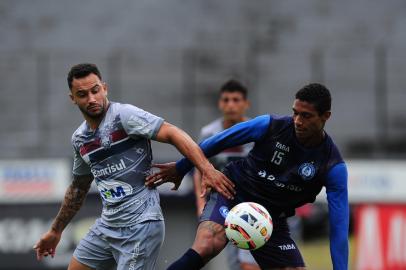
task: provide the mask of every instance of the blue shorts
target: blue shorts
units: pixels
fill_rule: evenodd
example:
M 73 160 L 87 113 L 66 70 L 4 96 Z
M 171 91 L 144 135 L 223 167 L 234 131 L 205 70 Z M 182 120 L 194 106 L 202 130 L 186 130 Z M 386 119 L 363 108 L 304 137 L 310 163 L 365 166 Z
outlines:
M 298 247 L 290 235 L 290 233 L 286 218 L 273 218 L 273 231 L 270 240 L 262 247 L 251 252 L 256 261 L 262 269 L 292 267 L 306 267 Z M 226 214 L 232 207 L 241 202 L 236 199 L 231 201 L 227 199 L 217 192 L 212 192 L 208 197 L 206 205 L 200 218 L 200 222 L 205 221 L 212 221 L 217 223 L 223 225 L 225 220 Z
M 164 221 L 157 220 L 147 221 L 127 227 L 108 227 L 101 223 L 99 218 L 91 228 L 88 233 L 80 242 L 75 250 L 73 255 L 76 260 L 90 268 L 98 270 L 111 269 L 112 265 L 117 267 L 113 269 L 122 270 L 127 269 L 134 270 L 153 270 L 156 266 L 156 262 L 164 237 Z

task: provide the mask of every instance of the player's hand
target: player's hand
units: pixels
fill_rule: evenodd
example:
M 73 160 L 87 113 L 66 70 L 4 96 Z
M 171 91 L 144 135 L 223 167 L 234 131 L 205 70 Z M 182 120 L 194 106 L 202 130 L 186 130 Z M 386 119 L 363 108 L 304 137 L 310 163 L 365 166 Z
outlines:
M 213 187 L 217 191 L 224 196 L 229 199 L 233 199 L 235 194 L 234 186 L 235 186 L 231 180 L 227 178 L 224 174 L 217 170 L 211 165 L 208 169 L 201 171 L 202 176 L 201 179 L 201 189 L 202 191 L 200 197 L 204 198 Z
M 43 257 L 47 257 L 50 254 L 52 258 L 55 256 L 56 246 L 57 246 L 59 242 L 61 237 L 61 233 L 58 233 L 54 231 L 50 230 L 42 236 L 40 240 L 33 246 L 33 248 L 36 252 L 37 258 L 37 260 L 41 260 Z
M 177 173 L 176 168 L 176 162 L 169 162 L 171 163 L 159 164 L 153 164 L 152 167 L 159 168 L 159 172 L 157 172 L 151 175 L 146 177 L 145 184 L 147 186 L 150 188 L 153 188 L 161 185 L 168 182 L 174 183 L 172 190 L 178 190 L 179 187 L 182 181 L 182 177 Z

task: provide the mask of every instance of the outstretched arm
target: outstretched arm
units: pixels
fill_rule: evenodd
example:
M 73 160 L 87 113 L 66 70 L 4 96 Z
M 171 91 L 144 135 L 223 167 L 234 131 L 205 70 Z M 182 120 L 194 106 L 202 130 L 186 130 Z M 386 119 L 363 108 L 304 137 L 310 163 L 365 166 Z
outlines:
M 234 188 L 234 184 L 220 172 L 216 170 L 213 166 L 207 159 L 197 144 L 193 141 L 189 135 L 182 130 L 171 124 L 164 122 L 160 128 L 155 138 L 158 141 L 172 144 L 186 157 L 193 163 L 200 172 L 202 176 L 202 183 L 214 188 L 219 192 L 231 199 L 235 193 Z M 180 181 L 171 181 L 175 183 L 175 190 L 180 185 Z M 147 178 L 147 183 L 151 179 Z M 166 181 L 163 177 L 161 181 Z M 157 181 L 154 181 L 156 186 Z
M 193 175 L 194 186 L 194 190 L 196 201 L 196 205 L 197 215 L 198 217 L 202 214 L 204 206 L 205 206 L 206 202 L 206 198 L 201 196 L 202 192 L 201 185 L 201 175 L 199 171 L 198 170 L 194 170 Z
M 256 141 L 262 138 L 266 133 L 270 124 L 271 124 L 272 118 L 270 115 L 261 115 L 251 120 L 237 124 L 203 141 L 199 145 L 206 157 L 211 157 L 221 152 L 226 149 L 236 146 Z M 187 159 L 185 158 L 178 161 L 176 165 L 176 169 L 180 175 L 184 176 L 194 165 Z
M 64 200 L 58 213 L 51 226 L 51 229 L 47 233 L 46 232 L 33 248 L 36 250 L 37 255 L 37 259 L 40 260 L 45 256 L 51 255 L 53 257 L 55 254 L 56 247 L 61 237 L 62 233 L 65 228 L 82 206 L 84 200 L 89 190 L 91 183 L 93 180 L 93 175 L 88 175 L 78 176 L 74 175 L 74 178 L 71 184 L 66 191 L 65 195 Z
M 339 163 L 333 167 L 329 173 L 326 188 L 329 210 L 330 232 L 330 251 L 334 270 L 348 270 L 348 240 L 349 218 L 349 209 L 348 198 L 347 181 L 348 175 L 345 163 Z

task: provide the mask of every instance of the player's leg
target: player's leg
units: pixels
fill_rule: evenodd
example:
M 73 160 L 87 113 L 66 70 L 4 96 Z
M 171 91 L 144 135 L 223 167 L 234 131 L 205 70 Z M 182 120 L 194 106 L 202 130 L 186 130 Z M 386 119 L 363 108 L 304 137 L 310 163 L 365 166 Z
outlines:
M 249 263 L 240 263 L 240 266 L 242 270 L 258 270 L 260 269 L 258 265 Z
M 69 265 L 68 270 L 76 270 L 103 269 L 107 270 L 111 268 L 115 263 L 113 256 L 112 251 L 108 242 L 105 236 L 99 229 L 100 224 L 98 219 L 96 222 L 90 229 L 86 236 L 80 241 L 73 254 L 73 257 Z
M 228 241 L 225 234 L 224 226 L 212 221 L 204 221 L 199 224 L 195 240 L 191 248 L 196 251 L 202 257 L 205 264 L 220 253 L 224 248 Z
M 258 249 L 251 252 L 256 261 L 262 269 L 267 270 L 305 270 L 305 265 L 302 257 L 298 247 L 290 235 L 289 227 L 285 218 L 281 219 L 275 218 L 273 221 L 274 228 L 270 240 L 262 247 Z
M 68 267 L 68 270 L 94 270 L 94 269 L 81 263 L 78 261 L 73 257 L 72 257 Z
M 190 249 L 179 259 L 172 264 L 167 270 L 195 270 L 200 269 L 210 260 L 217 255 L 223 250 L 228 241 L 225 234 L 224 225 L 224 220 L 227 214 L 229 208 L 232 204 L 231 202 L 216 192 L 212 192 L 209 196 L 202 214 L 200 218 L 200 223 L 198 227 L 195 239 L 191 249 Z
M 229 270 L 241 270 L 239 258 L 238 254 L 240 249 L 238 248 L 230 242 L 228 242 L 223 252 L 226 256 L 226 259 L 228 267 Z
M 191 249 L 190 249 L 180 258 L 169 266 L 166 270 L 196 270 L 200 269 L 209 261 L 214 257 L 220 253 L 227 243 L 227 240 L 225 235 L 224 226 L 212 221 L 204 221 L 199 224 L 194 242 Z
M 261 270 L 259 266 L 256 262 L 254 258 L 251 254 L 249 250 L 239 249 L 238 250 L 238 261 L 240 262 L 240 266 L 241 270 Z
M 117 262 L 117 270 L 154 270 L 156 267 L 156 263 L 160 249 L 164 240 L 165 228 L 164 221 L 158 220 L 150 220 L 132 226 L 120 228 L 116 228 L 112 234 L 114 238 L 110 241 L 113 249 L 113 254 Z
M 304 267 L 264 267 L 259 269 L 268 270 L 306 270 L 306 268 Z M 243 270 L 252 270 L 250 269 L 255 270 L 259 268 L 247 268 Z

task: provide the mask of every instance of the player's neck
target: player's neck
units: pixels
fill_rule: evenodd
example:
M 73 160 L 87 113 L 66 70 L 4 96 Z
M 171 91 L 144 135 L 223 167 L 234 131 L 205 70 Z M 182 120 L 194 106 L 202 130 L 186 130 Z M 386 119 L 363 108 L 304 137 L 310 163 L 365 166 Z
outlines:
M 249 119 L 245 116 L 243 116 L 240 118 L 235 120 L 227 119 L 223 119 L 223 128 L 226 129 L 230 128 L 232 126 L 241 122 L 243 122 Z

